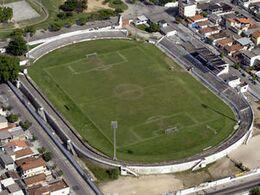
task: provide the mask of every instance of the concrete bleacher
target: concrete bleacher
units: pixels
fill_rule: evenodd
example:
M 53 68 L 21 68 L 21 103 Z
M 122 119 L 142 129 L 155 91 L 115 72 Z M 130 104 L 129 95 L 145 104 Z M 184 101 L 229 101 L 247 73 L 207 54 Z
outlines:
M 96 39 L 100 38 L 104 39 L 109 38 L 126 38 L 126 34 L 124 31 L 118 30 L 109 30 L 105 31 L 94 31 L 84 32 L 81 34 L 77 34 L 72 36 L 61 38 L 58 37 L 57 39 L 50 39 L 50 41 L 45 42 L 31 50 L 29 53 L 29 57 L 34 60 L 36 60 L 42 56 L 56 49 L 64 46 L 70 44 L 86 40 Z

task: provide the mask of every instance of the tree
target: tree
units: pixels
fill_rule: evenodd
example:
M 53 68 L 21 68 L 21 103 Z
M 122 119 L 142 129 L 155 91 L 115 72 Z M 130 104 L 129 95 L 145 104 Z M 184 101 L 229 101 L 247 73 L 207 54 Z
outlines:
M 10 56 L 2 55 L 0 55 L 0 65 L 1 63 L 0 70 L 0 82 L 13 81 L 17 79 L 19 71 L 20 71 L 19 60 L 18 58 Z
M 155 23 L 151 23 L 149 27 L 145 30 L 148 30 L 146 31 L 151 33 L 154 32 L 158 32 L 160 29 L 159 24 Z
M 87 18 L 85 17 L 81 17 L 77 20 L 77 24 L 81 26 L 85 25 L 87 21 Z
M 13 123 L 17 122 L 19 118 L 18 115 L 14 114 L 11 114 L 5 118 L 7 119 L 9 123 Z
M 249 192 L 250 195 L 260 195 L 260 189 L 257 185 L 257 187 L 252 188 Z
M 26 26 L 24 29 L 24 34 L 25 36 L 28 32 L 29 33 L 31 37 L 35 34 L 36 30 L 35 27 L 31 26 Z
M 46 151 L 45 153 L 44 151 L 43 158 L 46 162 L 47 162 L 51 160 L 52 158 L 52 153 L 50 151 Z
M 22 37 L 24 34 L 24 30 L 19 28 L 17 28 L 13 30 L 10 35 L 11 38 L 18 37 Z
M 7 7 L 0 7 L 0 21 L 1 23 L 6 22 L 12 18 L 13 16 L 13 10 L 11 8 Z
M 15 56 L 19 56 L 24 55 L 27 51 L 27 49 L 26 42 L 23 37 L 19 36 L 15 36 L 9 43 L 6 49 L 7 53 L 11 54 Z
M 60 23 L 56 22 L 53 23 L 49 25 L 49 30 L 52 31 L 59 31 L 61 28 L 62 27 Z
M 32 123 L 30 121 L 26 120 L 24 122 L 20 121 L 19 125 L 21 126 L 23 130 L 26 130 L 30 127 Z

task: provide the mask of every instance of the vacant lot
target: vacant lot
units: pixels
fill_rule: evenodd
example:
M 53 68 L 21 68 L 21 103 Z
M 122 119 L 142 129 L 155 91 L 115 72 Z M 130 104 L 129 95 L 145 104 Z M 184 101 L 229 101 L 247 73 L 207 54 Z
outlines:
M 16 22 L 18 22 L 35 18 L 41 16 L 30 6 L 31 5 L 24 0 L 20 0 L 22 1 L 17 1 L 5 4 L 5 6 L 9 7 L 13 9 L 13 20 Z
M 119 40 L 100 40 L 76 44 L 56 50 L 37 61 L 29 70 L 30 75 L 57 108 L 71 123 L 85 140 L 94 147 L 111 156 L 113 151 L 113 132 L 110 125 L 112 120 L 117 120 L 119 125 L 117 133 L 117 145 L 118 157 L 123 160 L 149 162 L 179 159 L 193 155 L 208 147 L 216 145 L 228 136 L 232 131 L 235 123 L 234 116 L 230 108 L 197 81 L 175 64 L 155 47 L 152 45 L 133 41 Z M 173 70 L 169 71 L 169 66 L 173 66 Z

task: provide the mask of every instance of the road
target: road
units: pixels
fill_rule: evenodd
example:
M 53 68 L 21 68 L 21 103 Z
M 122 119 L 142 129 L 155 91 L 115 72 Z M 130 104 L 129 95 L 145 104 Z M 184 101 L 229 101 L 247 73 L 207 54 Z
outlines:
M 205 194 L 212 195 L 214 194 L 221 195 L 233 194 L 249 190 L 254 187 L 260 184 L 260 180 L 259 175 L 255 177 L 252 177 L 236 182 L 233 183 L 231 182 L 228 184 L 220 186 L 216 189 L 214 189 L 203 191 L 207 193 Z
M 20 116 L 23 121 L 26 120 L 30 121 L 32 124 L 31 128 L 30 126 L 30 131 L 37 137 L 40 143 L 50 151 L 52 152 L 53 156 L 53 162 L 58 165 L 59 168 L 63 171 L 65 180 L 71 188 L 74 193 L 80 195 L 84 194 L 89 195 L 95 194 L 85 181 L 82 178 L 75 169 L 70 163 L 64 156 L 63 154 L 51 140 L 49 137 L 38 123 L 31 115 L 20 101 L 10 89 L 7 85 L 3 84 L 1 85 L 0 86 L 0 93 L 6 94 L 12 107 L 14 112 L 20 114 Z

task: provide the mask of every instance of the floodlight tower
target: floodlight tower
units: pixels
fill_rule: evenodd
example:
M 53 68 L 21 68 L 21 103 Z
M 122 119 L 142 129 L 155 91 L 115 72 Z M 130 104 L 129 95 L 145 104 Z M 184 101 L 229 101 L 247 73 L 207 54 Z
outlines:
M 111 121 L 111 126 L 113 130 L 114 142 L 114 151 L 113 160 L 117 160 L 116 153 L 116 131 L 118 128 L 118 122 L 116 121 Z

